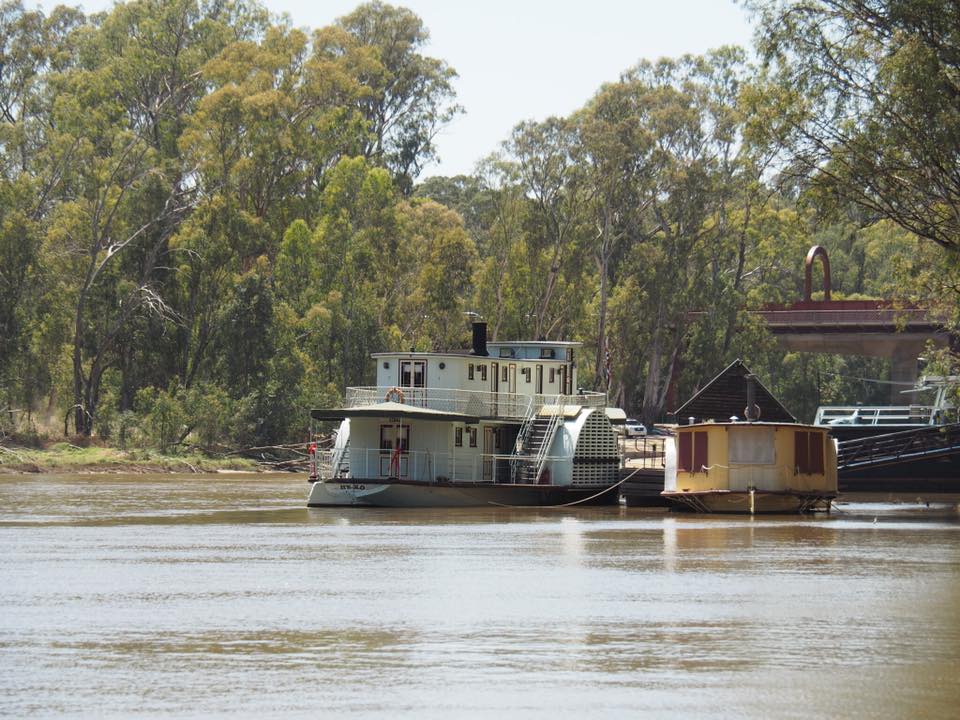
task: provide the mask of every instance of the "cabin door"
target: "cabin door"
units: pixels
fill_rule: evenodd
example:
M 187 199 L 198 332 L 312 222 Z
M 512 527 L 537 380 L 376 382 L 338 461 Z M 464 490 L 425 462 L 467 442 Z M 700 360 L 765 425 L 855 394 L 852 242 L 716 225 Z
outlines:
M 536 394 L 541 395 L 543 394 L 543 366 L 538 364 L 536 367 L 536 388 L 535 390 Z
M 567 366 L 565 365 L 560 367 L 559 371 L 560 375 L 560 383 L 561 393 L 567 395 L 573 394 L 567 386 Z
M 499 375 L 499 364 L 496 362 L 491 362 L 491 369 L 490 386 L 491 396 L 492 414 L 495 418 L 498 414 L 498 400 L 499 384 L 500 380 Z
M 398 385 L 404 393 L 404 402 L 424 407 L 426 404 L 425 400 L 426 376 L 426 360 L 401 360 L 399 364 L 399 381 Z
M 495 428 L 491 427 L 483 427 L 483 441 L 482 472 L 484 481 L 493 481 L 494 454 L 496 447 Z
M 509 366 L 508 392 L 512 394 L 516 394 L 516 380 L 517 368 L 516 364 L 511 363 Z

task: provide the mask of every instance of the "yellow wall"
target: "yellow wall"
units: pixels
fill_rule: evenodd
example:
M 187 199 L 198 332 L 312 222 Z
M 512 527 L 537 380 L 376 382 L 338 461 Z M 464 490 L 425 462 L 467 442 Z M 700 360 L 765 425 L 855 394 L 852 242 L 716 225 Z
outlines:
M 683 491 L 724 490 L 745 490 L 743 477 L 750 477 L 749 484 L 759 489 L 772 490 L 835 491 L 837 486 L 836 455 L 832 440 L 827 436 L 825 431 L 814 426 L 790 425 L 775 425 L 775 438 L 774 465 L 731 466 L 729 462 L 729 434 L 737 431 L 737 425 L 723 424 L 701 424 L 678 429 L 678 434 L 684 432 L 708 432 L 708 471 L 691 473 L 677 469 L 676 489 Z M 796 474 L 794 433 L 798 430 L 817 433 L 825 444 L 824 455 L 825 474 Z M 731 468 L 737 469 L 738 482 L 731 488 Z M 674 440 L 679 453 L 679 437 Z

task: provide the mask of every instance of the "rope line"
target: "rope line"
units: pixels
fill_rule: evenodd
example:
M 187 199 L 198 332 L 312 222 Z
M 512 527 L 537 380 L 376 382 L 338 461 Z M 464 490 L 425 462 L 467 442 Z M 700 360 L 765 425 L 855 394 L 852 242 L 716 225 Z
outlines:
M 638 468 L 625 478 L 593 495 L 586 498 L 558 505 L 544 505 L 524 506 L 503 504 L 492 501 L 488 501 L 489 504 L 500 507 L 515 509 L 556 509 L 569 507 L 587 502 L 621 485 L 639 472 L 643 468 Z

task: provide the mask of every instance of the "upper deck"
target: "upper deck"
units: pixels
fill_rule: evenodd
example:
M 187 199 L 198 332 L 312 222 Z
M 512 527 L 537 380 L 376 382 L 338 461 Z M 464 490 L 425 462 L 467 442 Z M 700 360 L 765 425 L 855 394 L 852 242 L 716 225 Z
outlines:
M 573 407 L 606 408 L 606 394 L 596 392 L 585 392 L 575 395 L 553 394 L 535 394 L 529 395 L 500 392 L 476 391 L 440 388 L 421 388 L 403 387 L 398 389 L 402 395 L 402 405 L 409 408 L 409 414 L 416 415 L 418 409 L 468 418 L 519 421 L 548 407 L 559 407 L 570 411 Z M 375 387 L 351 387 L 347 389 L 344 408 L 350 410 L 372 408 L 388 400 L 400 399 L 392 388 L 379 386 Z M 430 417 L 424 412 L 423 417 Z
M 376 387 L 386 389 L 393 387 L 419 392 L 421 397 L 439 398 L 437 391 L 460 391 L 461 395 L 445 394 L 447 398 L 460 397 L 453 404 L 464 405 L 462 398 L 472 398 L 471 402 L 485 408 L 493 407 L 492 399 L 477 400 L 486 392 L 497 404 L 514 402 L 524 405 L 526 400 L 509 400 L 510 396 L 533 398 L 537 396 L 578 396 L 576 352 L 581 343 L 561 341 L 519 341 L 487 343 L 485 322 L 475 322 L 473 326 L 473 341 L 471 349 L 451 352 L 379 352 L 372 355 L 376 363 Z

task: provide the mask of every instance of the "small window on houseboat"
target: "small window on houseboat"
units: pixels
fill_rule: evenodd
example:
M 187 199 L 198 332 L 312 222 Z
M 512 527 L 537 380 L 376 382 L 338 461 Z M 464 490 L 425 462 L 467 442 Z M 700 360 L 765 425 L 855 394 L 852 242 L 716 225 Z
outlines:
M 477 428 L 473 427 L 474 428 L 468 428 L 469 443 L 469 447 L 473 448 L 477 448 L 477 439 L 478 433 Z
M 501 379 L 502 382 L 508 382 L 508 366 L 504 365 L 502 368 Z
M 550 368 L 549 373 L 549 383 L 553 384 L 555 382 L 556 370 L 555 368 Z
M 474 364 L 470 363 L 468 366 L 468 379 L 473 381 L 474 377 L 475 370 L 474 368 Z
M 730 464 L 763 465 L 775 465 L 775 428 L 767 426 L 753 426 L 744 424 L 730 429 L 727 434 L 728 450 L 728 460 Z
M 455 427 L 455 441 L 454 443 L 455 447 L 463 447 L 463 427 Z
M 531 380 L 531 368 L 523 368 L 522 370 L 522 374 L 524 375 L 526 383 L 530 384 Z
M 480 374 L 480 378 L 483 382 L 487 380 L 487 366 L 485 365 L 480 365 L 479 368 Z

